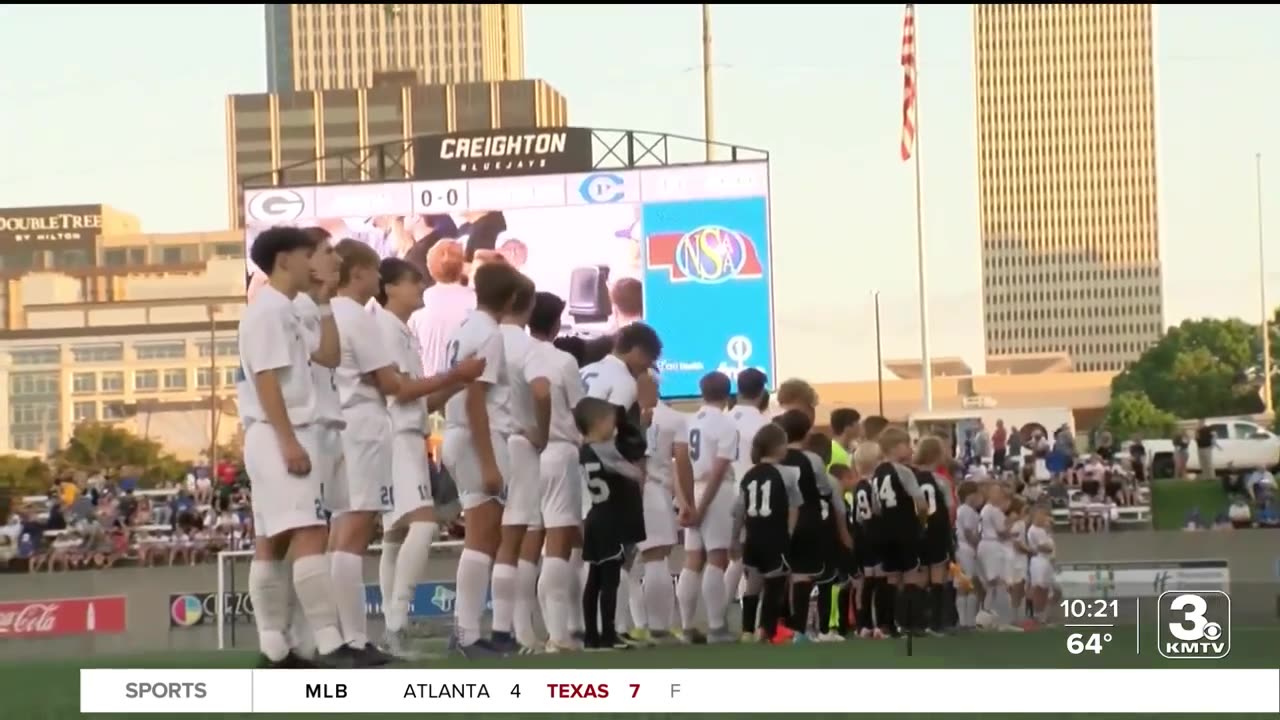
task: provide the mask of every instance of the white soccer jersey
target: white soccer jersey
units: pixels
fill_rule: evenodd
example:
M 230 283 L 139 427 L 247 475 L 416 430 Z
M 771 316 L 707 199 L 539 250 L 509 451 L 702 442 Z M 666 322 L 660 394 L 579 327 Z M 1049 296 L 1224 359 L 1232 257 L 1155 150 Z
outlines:
M 1021 540 L 1025 543 L 1025 522 L 1022 520 L 1016 520 L 1010 527 L 1010 536 L 1004 541 L 1011 551 L 1015 550 L 1014 545 L 1014 541 Z
M 1006 530 L 1006 515 L 1003 511 L 991 504 L 986 504 L 982 509 L 980 514 L 981 526 L 981 540 L 986 540 L 1000 542 L 999 533 Z
M 688 427 L 684 414 L 673 409 L 665 403 L 659 402 L 655 408 L 647 433 L 647 452 L 646 469 L 648 479 L 660 483 L 669 489 L 673 486 L 675 478 L 674 449 L 676 445 L 686 445 L 688 441 Z
M 981 530 L 981 519 L 978 511 L 966 503 L 958 507 L 956 515 L 956 538 L 958 545 L 969 546 L 967 535 L 980 536 Z
M 1034 553 L 1040 556 L 1050 558 L 1054 557 L 1054 542 L 1049 532 L 1044 528 L 1034 525 L 1027 530 L 1027 544 L 1029 548 Z M 1050 547 L 1048 552 L 1043 552 L 1039 548 L 1046 545 Z
M 348 420 L 353 412 L 367 411 L 371 408 L 385 408 L 385 399 L 379 390 L 365 379 L 367 375 L 379 369 L 395 365 L 395 361 L 384 340 L 374 317 L 366 308 L 350 298 L 334 297 L 331 303 L 340 338 L 340 363 L 336 369 L 335 376 L 341 407 Z
M 374 311 L 374 315 L 381 339 L 398 370 L 403 374 L 414 379 L 421 379 L 425 376 L 422 370 L 420 346 L 408 326 L 392 313 L 378 306 Z M 394 398 L 387 398 L 387 408 L 391 418 L 394 431 L 400 431 L 425 433 L 427 416 L 426 399 L 422 398 L 403 404 Z
M 738 431 L 726 413 L 717 407 L 703 406 L 688 423 L 688 442 L 691 462 L 695 480 L 699 484 L 712 480 L 709 475 L 716 460 L 721 459 L 733 462 L 738 459 Z M 733 482 L 735 476 L 732 464 L 726 469 L 723 482 Z
M 629 410 L 636 403 L 638 394 L 636 380 L 623 361 L 614 355 L 610 354 L 598 362 L 583 367 L 580 372 L 586 396 L 607 400 L 611 403 Z
M 410 317 L 409 326 L 421 345 L 421 360 L 424 372 L 429 376 L 438 374 L 449 368 L 445 352 L 448 340 L 466 318 L 476 307 L 475 290 L 459 284 L 437 284 L 425 290 L 423 294 L 424 306 Z
M 734 464 L 735 477 L 742 478 L 753 465 L 750 460 L 750 449 L 755 436 L 762 427 L 771 421 L 755 406 L 740 405 L 731 410 L 729 415 L 738 432 L 738 439 L 739 457 Z
M 293 426 L 307 425 L 318 420 L 315 387 L 311 372 L 311 346 L 292 300 L 267 284 L 261 288 L 246 307 L 240 320 L 238 341 L 241 364 L 237 385 L 241 414 L 246 422 L 266 422 L 254 380 L 261 372 L 276 371 L 289 420 Z
M 501 401 L 502 393 L 501 388 L 509 383 L 505 367 L 503 339 L 498 324 L 492 316 L 485 311 L 477 310 L 471 313 L 450 337 L 446 347 L 446 368 L 452 368 L 458 361 L 477 356 L 485 358 L 486 366 L 478 381 L 489 385 L 486 402 L 491 431 L 500 432 L 502 428 L 510 427 L 510 421 L 506 419 L 507 412 Z M 466 391 L 452 395 L 446 404 L 445 411 L 446 426 L 470 429 L 466 411 Z
M 503 323 L 500 327 L 504 351 L 504 358 L 507 368 L 509 384 L 500 389 L 499 398 L 506 409 L 505 417 L 512 425 L 501 429 L 504 434 L 521 433 L 529 433 L 536 427 L 536 420 L 529 380 L 526 373 L 529 356 L 533 349 L 534 341 L 523 328 Z
M 335 378 L 335 370 L 313 362 L 311 366 L 311 372 L 315 385 L 317 418 L 320 422 L 333 425 L 340 425 L 344 423 Z M 299 293 L 294 299 L 293 303 L 306 335 L 310 352 L 313 353 L 319 348 L 320 342 L 322 320 L 319 307 L 308 293 Z
M 569 354 L 556 348 L 552 343 L 539 340 L 534 340 L 525 364 L 525 378 L 530 383 L 539 378 L 545 378 L 550 385 L 551 403 L 551 414 L 548 441 L 580 444 L 581 439 L 573 417 L 573 410 L 584 395 L 576 360 Z

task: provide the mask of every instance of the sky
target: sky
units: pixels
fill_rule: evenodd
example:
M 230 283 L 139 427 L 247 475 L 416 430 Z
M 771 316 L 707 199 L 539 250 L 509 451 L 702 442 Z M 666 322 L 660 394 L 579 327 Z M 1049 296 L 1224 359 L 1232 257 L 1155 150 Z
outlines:
M 913 175 L 898 153 L 902 82 L 899 58 L 903 6 L 712 6 L 715 139 L 770 151 L 778 372 L 824 382 L 875 378 L 873 291 L 881 292 L 884 357 L 920 357 Z M 47 6 L 6 4 L 0 15 L 0 207 L 104 202 L 142 217 L 144 231 L 213 231 L 227 227 L 224 95 L 266 91 L 262 5 Z M 1280 97 L 1273 88 L 1280 71 L 1280 6 L 1158 5 L 1156 11 L 1158 182 L 1166 323 L 1200 316 L 1259 318 L 1260 310 L 1255 154 L 1264 155 L 1263 216 L 1268 225 L 1267 295 L 1273 307 L 1280 299 Z M 587 5 L 525 6 L 526 73 L 551 83 L 567 97 L 571 124 L 702 136 L 701 15 L 698 5 Z M 932 356 L 961 356 L 981 373 L 983 361 L 977 194 L 972 13 L 968 5 L 918 5 L 917 9 L 922 207 Z

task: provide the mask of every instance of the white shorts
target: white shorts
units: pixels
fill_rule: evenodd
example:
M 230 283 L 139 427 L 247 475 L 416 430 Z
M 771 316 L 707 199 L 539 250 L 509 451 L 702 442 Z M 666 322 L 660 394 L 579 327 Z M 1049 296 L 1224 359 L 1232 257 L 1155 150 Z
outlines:
M 317 454 L 312 457 L 312 472 L 319 484 L 323 508 L 331 513 L 346 506 L 345 463 L 342 450 L 341 437 L 341 428 L 333 425 L 322 424 L 311 427 L 317 438 Z
M 345 502 L 329 509 L 335 513 L 360 511 L 384 513 L 392 510 L 391 464 L 392 460 L 392 430 L 389 416 L 384 412 L 361 413 L 360 418 L 349 418 L 347 427 L 341 432 L 341 443 L 344 460 L 344 471 L 341 479 Z
M 579 449 L 573 444 L 553 441 L 547 445 L 539 458 L 542 494 L 541 499 L 541 526 L 545 528 L 578 527 L 584 519 L 583 509 L 584 483 L 579 462 Z
M 978 566 L 983 583 L 989 586 L 993 583 L 998 582 L 1004 583 L 1009 575 L 1008 561 L 1009 557 L 1007 550 L 998 540 L 980 540 L 977 549 Z
M 970 580 L 980 581 L 976 549 L 973 547 L 964 543 L 959 543 L 956 550 L 956 560 L 962 571 Z
M 260 537 L 274 537 L 291 530 L 326 524 L 319 481 L 313 472 L 299 477 L 288 472 L 274 429 L 265 423 L 254 422 L 246 429 L 244 439 L 244 459 L 253 497 L 253 514 L 256 534 Z M 316 429 L 311 427 L 294 428 L 298 441 L 315 463 L 315 458 L 321 457 Z
M 1030 569 L 1030 583 L 1032 587 L 1041 588 L 1050 588 L 1054 586 L 1055 575 L 1052 562 L 1049 558 L 1037 555 L 1031 558 Z
M 421 508 L 434 506 L 424 436 L 416 432 L 395 432 L 391 440 L 391 463 L 392 509 L 383 515 L 383 528 L 389 529 L 410 513 Z
M 643 488 L 643 511 L 646 539 L 636 546 L 642 551 L 654 548 L 675 546 L 677 539 L 677 525 L 671 490 L 660 482 L 645 481 Z
M 698 528 L 685 528 L 684 549 L 688 551 L 702 551 L 727 550 L 732 546 L 734 522 L 733 512 L 736 495 L 734 484 L 730 482 L 722 482 L 715 496 L 707 510 Z M 694 498 L 700 498 L 703 488 L 700 483 L 695 485 Z
M 1026 581 L 1028 572 L 1027 556 L 1014 551 L 1009 553 L 1008 567 L 1009 569 L 1008 581 L 1010 585 Z
M 491 500 L 505 502 L 505 479 L 510 477 L 510 467 L 507 440 L 500 433 L 492 432 L 490 437 L 495 459 L 499 472 L 504 479 L 504 488 L 497 496 L 484 491 L 481 464 L 472 444 L 471 433 L 466 428 L 452 427 L 444 431 L 441 450 L 444 465 L 457 486 L 462 509 L 466 511 Z
M 506 476 L 507 498 L 502 517 L 502 524 L 512 526 L 541 527 L 541 500 L 543 493 L 543 485 L 538 451 L 528 439 L 521 435 L 510 435 L 507 440 L 511 474 Z

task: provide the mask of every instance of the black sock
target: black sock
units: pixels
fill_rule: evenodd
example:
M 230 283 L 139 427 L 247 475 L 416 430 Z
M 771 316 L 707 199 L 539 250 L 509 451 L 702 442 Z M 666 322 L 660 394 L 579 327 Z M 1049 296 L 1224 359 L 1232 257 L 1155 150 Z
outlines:
M 880 578 L 881 581 L 876 591 L 876 622 L 878 627 L 887 632 L 896 632 L 897 624 L 896 620 L 898 588 L 889 578 Z
M 831 631 L 831 611 L 833 602 L 832 593 L 832 585 L 826 584 L 819 584 L 817 587 L 817 601 L 818 627 L 820 633 L 827 633 Z
M 905 626 L 909 625 L 913 632 L 922 632 L 927 626 L 927 615 L 928 609 L 927 597 L 923 587 L 915 585 L 905 585 L 902 594 L 906 609 L 903 616 L 907 620 L 901 624 Z
M 620 586 L 621 560 L 613 560 L 599 565 L 602 577 L 599 602 L 600 608 L 600 639 L 602 643 L 610 645 L 617 642 L 618 638 L 615 625 L 618 593 Z
M 853 594 L 851 586 L 846 583 L 841 586 L 837 594 L 838 620 L 837 632 L 843 636 L 849 633 L 852 628 L 851 618 Z
M 798 633 L 806 633 L 807 629 L 811 595 L 814 583 L 810 580 L 793 580 L 790 594 L 791 604 L 790 609 L 789 626 L 792 631 Z
M 859 592 L 859 604 L 857 610 L 857 627 L 861 630 L 875 628 L 873 603 L 882 578 L 876 577 L 864 577 Z
M 779 621 L 783 618 L 787 602 L 787 579 L 785 575 L 775 577 L 765 578 L 764 588 L 762 592 L 759 621 L 759 627 L 763 629 L 765 638 L 770 639 L 774 637 Z
M 946 627 L 951 628 L 955 627 L 959 625 L 959 615 L 957 603 L 957 590 L 953 583 L 948 582 L 943 585 L 945 596 L 943 602 L 947 620 Z
M 759 593 L 754 594 L 744 594 L 742 601 L 742 631 L 745 633 L 754 633 L 757 626 L 757 615 L 759 611 L 761 597 Z
M 945 590 L 946 586 L 939 584 L 933 584 L 928 587 L 929 603 L 931 612 L 930 627 L 939 632 L 947 627 L 949 617 L 947 605 L 948 595 Z
M 584 636 L 586 646 L 590 647 L 598 643 L 600 636 L 598 621 L 598 615 L 600 607 L 602 580 L 602 573 L 600 564 L 591 563 L 588 567 L 587 579 L 583 590 Z

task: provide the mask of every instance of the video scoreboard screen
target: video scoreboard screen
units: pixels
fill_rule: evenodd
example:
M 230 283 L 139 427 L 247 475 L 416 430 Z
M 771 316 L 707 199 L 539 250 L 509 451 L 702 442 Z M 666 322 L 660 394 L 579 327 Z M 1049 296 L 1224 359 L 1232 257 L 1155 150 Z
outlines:
M 593 172 L 384 183 L 253 189 L 244 194 L 248 244 L 264 229 L 281 224 L 323 226 L 337 239 L 349 237 L 368 243 L 383 257 L 400 257 L 418 265 L 428 277 L 426 255 L 439 242 L 458 242 L 466 254 L 467 271 L 500 255 L 545 289 L 567 301 L 563 332 L 588 337 L 610 333 L 638 319 L 653 326 L 664 341 L 662 393 L 669 397 L 696 396 L 699 377 L 714 369 L 733 376 L 746 367 L 757 367 L 774 379 L 772 284 L 769 226 L 769 182 L 767 161 Z M 263 280 L 250 262 L 249 292 Z

